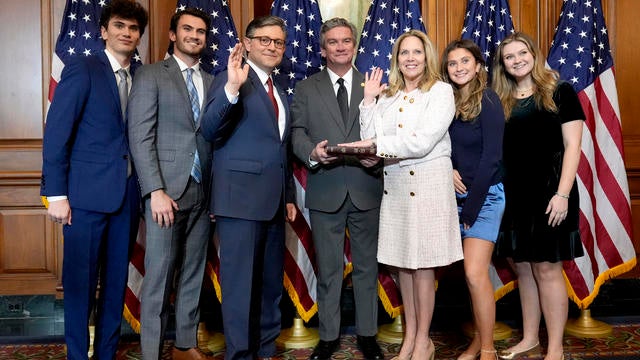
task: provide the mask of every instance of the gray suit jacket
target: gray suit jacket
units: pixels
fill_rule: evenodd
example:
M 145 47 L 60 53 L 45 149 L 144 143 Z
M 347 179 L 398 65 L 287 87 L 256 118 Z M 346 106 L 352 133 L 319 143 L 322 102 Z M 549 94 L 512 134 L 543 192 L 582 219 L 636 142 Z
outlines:
M 293 101 L 290 110 L 292 118 L 292 144 L 295 155 L 309 167 L 305 204 L 308 209 L 330 212 L 337 210 L 342 204 L 348 193 L 355 206 L 362 210 L 369 210 L 380 206 L 382 191 L 382 180 L 379 166 L 368 168 L 363 167 L 356 157 L 346 156 L 331 165 L 319 164 L 313 168 L 309 163 L 309 156 L 318 142 L 327 139 L 330 145 L 360 140 L 359 111 L 359 104 L 363 98 L 363 88 L 364 76 L 354 68 L 351 92 L 349 119 L 346 127 L 342 119 L 333 85 L 326 69 L 297 84 Z
M 185 189 L 189 179 L 196 147 L 199 155 L 203 178 L 203 187 L 208 194 L 210 181 L 211 157 L 211 144 L 204 139 L 200 131 L 200 122 L 194 123 L 189 97 L 185 81 L 178 64 L 172 56 L 162 61 L 150 65 L 146 65 L 137 70 L 133 83 L 128 103 L 128 130 L 130 146 L 134 164 L 139 178 L 142 197 L 148 196 L 153 190 L 162 189 L 173 199 L 179 198 Z M 205 96 L 214 77 L 201 69 Z

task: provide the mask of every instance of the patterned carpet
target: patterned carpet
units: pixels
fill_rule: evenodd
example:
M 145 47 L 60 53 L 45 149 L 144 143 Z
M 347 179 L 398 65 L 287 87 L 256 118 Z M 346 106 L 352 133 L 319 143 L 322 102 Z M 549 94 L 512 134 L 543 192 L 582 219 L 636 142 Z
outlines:
M 565 336 L 565 359 L 569 360 L 596 359 L 623 360 L 640 360 L 640 324 L 632 325 L 615 325 L 610 336 L 600 339 L 586 339 L 569 336 Z M 5 360 L 17 359 L 22 360 L 42 360 L 65 359 L 65 344 L 22 344 L 20 345 L 0 345 L 0 359 Z M 466 346 L 466 340 L 461 333 L 443 332 L 433 332 L 432 337 L 437 349 L 436 356 L 437 360 L 455 359 Z M 362 354 L 357 349 L 355 335 L 344 335 L 341 339 L 340 351 L 333 355 L 333 360 L 363 360 Z M 139 343 L 123 342 L 120 346 L 117 356 L 117 360 L 132 360 L 141 358 Z M 296 349 L 294 350 L 283 350 L 280 354 L 284 360 L 306 360 L 313 349 Z M 512 337 L 506 340 L 496 342 L 497 349 L 504 349 L 516 343 L 520 337 L 520 333 L 514 330 Z M 387 359 L 397 354 L 400 345 L 380 342 Z M 171 359 L 171 342 L 166 342 L 163 359 Z M 542 359 L 543 353 L 538 353 L 521 359 L 525 360 L 536 359 Z M 216 359 L 223 360 L 224 351 L 214 352 Z

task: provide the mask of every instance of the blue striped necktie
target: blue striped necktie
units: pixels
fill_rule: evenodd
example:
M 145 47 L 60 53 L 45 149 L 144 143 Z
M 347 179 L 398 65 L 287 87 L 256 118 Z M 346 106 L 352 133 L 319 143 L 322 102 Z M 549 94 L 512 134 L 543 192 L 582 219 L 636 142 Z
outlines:
M 199 118 L 200 112 L 200 106 L 198 94 L 192 77 L 194 69 L 190 68 L 187 68 L 186 84 L 189 95 L 192 110 L 193 114 L 193 121 L 197 124 Z M 196 182 L 200 183 L 202 180 L 202 173 L 200 163 L 199 154 L 196 148 L 193 164 L 191 171 L 191 175 Z

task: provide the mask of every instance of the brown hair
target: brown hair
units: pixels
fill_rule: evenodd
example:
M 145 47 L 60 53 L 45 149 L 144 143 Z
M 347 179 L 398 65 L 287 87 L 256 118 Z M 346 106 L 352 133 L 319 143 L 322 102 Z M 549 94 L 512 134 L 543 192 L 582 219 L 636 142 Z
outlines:
M 506 45 L 516 41 L 524 43 L 534 58 L 534 63 L 531 75 L 534 86 L 534 91 L 533 95 L 537 108 L 544 109 L 556 113 L 558 109 L 553 99 L 553 95 L 556 88 L 559 76 L 556 71 L 545 68 L 545 59 L 540 50 L 529 36 L 521 32 L 516 32 L 505 38 L 500 44 L 494 57 L 492 79 L 492 86 L 498 95 L 502 103 L 504 109 L 506 120 L 510 117 L 512 111 L 516 103 L 514 96 L 517 84 L 515 78 L 505 71 L 503 55 L 503 50 Z
M 476 118 L 481 113 L 481 106 L 484 89 L 486 88 L 488 75 L 485 66 L 485 62 L 480 49 L 476 43 L 468 39 L 455 40 L 448 44 L 443 53 L 441 61 L 441 72 L 443 80 L 448 83 L 452 84 L 455 99 L 456 111 L 456 115 L 459 115 L 463 121 L 470 121 Z M 460 91 L 454 82 L 450 79 L 448 71 L 448 54 L 452 51 L 457 49 L 464 49 L 470 52 L 474 58 L 477 64 L 480 64 L 480 68 L 476 75 L 469 84 L 469 89 L 467 96 L 463 97 Z

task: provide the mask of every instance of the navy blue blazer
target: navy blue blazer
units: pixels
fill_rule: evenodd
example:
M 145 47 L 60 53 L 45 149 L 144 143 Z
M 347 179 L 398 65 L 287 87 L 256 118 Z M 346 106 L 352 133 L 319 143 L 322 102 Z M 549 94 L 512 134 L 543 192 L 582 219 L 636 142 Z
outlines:
M 223 89 L 228 79 L 226 71 L 216 76 L 210 89 L 201 123 L 201 131 L 206 139 L 214 143 L 212 171 L 211 212 L 216 215 L 256 221 L 268 221 L 274 217 L 283 200 L 289 203 L 295 203 L 295 192 L 288 160 L 290 148 L 290 119 L 286 94 L 276 83 L 274 85 L 285 108 L 286 124 L 283 137 L 281 140 L 273 106 L 257 74 L 251 68 L 247 80 L 240 88 L 238 101 L 235 105 L 230 103 Z
M 43 162 L 41 184 L 41 195 L 48 196 L 67 195 L 72 208 L 78 208 L 99 212 L 114 212 L 120 207 L 125 195 L 127 176 L 128 143 L 126 137 L 126 124 L 123 120 L 115 76 L 106 54 L 101 50 L 97 55 L 75 58 L 67 63 L 63 70 L 47 115 L 43 143 Z

